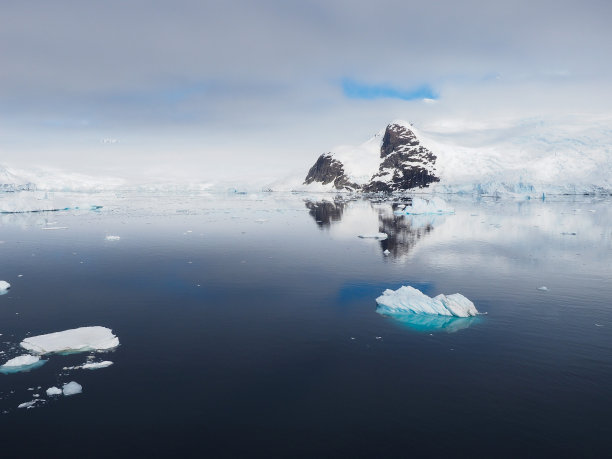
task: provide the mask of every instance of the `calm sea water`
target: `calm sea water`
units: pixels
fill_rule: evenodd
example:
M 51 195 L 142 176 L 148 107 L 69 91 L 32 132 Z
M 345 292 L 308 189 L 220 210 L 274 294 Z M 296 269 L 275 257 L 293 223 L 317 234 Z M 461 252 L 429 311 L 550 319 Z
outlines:
M 0 215 L 0 278 L 13 284 L 9 293 L 0 297 L 0 361 L 19 355 L 18 343 L 27 336 L 89 325 L 109 326 L 120 339 L 120 348 L 97 357 L 115 362 L 111 367 L 95 371 L 62 369 L 84 363 L 88 354 L 52 356 L 45 365 L 30 372 L 0 376 L 0 445 L 2 457 L 385 457 L 468 455 L 495 457 L 600 457 L 608 455 L 612 444 L 612 200 L 587 197 L 523 201 L 449 197 L 455 215 L 410 217 L 393 215 L 394 201 L 374 201 L 298 194 L 184 195 L 126 193 L 80 196 L 103 209 Z M 429 295 L 460 292 L 486 314 L 472 320 L 445 321 L 399 320 L 376 313 L 375 299 L 383 290 L 411 284 Z M 16 409 L 46 388 L 75 380 L 83 386 L 83 394 L 51 400 L 33 409 Z M 387 241 L 359 239 L 358 234 L 388 232 Z M 119 241 L 106 241 L 106 235 L 119 235 Z

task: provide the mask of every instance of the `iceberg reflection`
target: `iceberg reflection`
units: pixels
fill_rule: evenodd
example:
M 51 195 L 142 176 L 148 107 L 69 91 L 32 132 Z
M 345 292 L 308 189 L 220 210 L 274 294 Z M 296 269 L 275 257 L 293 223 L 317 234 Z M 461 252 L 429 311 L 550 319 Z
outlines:
M 377 307 L 377 312 L 385 317 L 389 317 L 414 330 L 423 332 L 440 331 L 444 331 L 448 333 L 453 333 L 467 328 L 481 320 L 479 317 L 463 317 L 445 316 L 425 314 L 405 313 L 390 314 L 381 312 Z

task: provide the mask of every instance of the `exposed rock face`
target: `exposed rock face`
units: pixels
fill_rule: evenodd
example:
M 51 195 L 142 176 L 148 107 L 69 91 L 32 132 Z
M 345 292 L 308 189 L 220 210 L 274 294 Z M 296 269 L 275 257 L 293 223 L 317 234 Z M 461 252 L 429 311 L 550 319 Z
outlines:
M 435 174 L 435 166 L 436 156 L 429 150 L 421 145 L 414 133 L 406 127 L 398 124 L 392 124 L 387 126 L 381 147 L 381 162 L 378 173 L 373 176 L 370 182 L 363 187 L 363 191 L 378 192 L 390 192 L 425 187 L 434 182 L 438 182 L 439 178 Z
M 392 123 L 385 130 L 380 149 L 380 163 L 378 171 L 372 176 L 369 182 L 361 185 L 352 182 L 345 172 L 344 163 L 334 158 L 333 153 L 326 153 L 320 156 L 309 172 L 304 183 L 308 184 L 318 182 L 325 185 L 333 183 L 333 187 L 339 190 L 374 192 L 390 192 L 427 187 L 429 184 L 440 180 L 436 174 L 435 163 L 437 158 L 432 152 L 420 144 L 419 140 L 412 130 L 404 124 Z
M 316 162 L 311 168 L 308 173 L 305 180 L 304 184 L 310 184 L 314 182 L 319 182 L 325 185 L 333 182 L 335 188 L 339 190 L 346 190 L 350 191 L 359 189 L 359 185 L 352 183 L 345 174 L 343 164 L 339 161 L 333 158 L 330 153 L 325 153 L 320 156 Z

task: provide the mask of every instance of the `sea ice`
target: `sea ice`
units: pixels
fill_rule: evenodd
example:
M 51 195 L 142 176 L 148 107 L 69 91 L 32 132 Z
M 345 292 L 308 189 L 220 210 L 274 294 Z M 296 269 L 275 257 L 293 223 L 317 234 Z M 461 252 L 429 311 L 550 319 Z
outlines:
M 39 399 L 35 399 L 33 400 L 28 402 L 22 403 L 18 405 L 18 409 L 24 408 L 29 409 L 33 408 L 38 402 L 40 402 L 44 403 L 44 401 Z
M 388 235 L 385 233 L 376 233 L 372 234 L 364 234 L 357 236 L 360 238 L 371 238 L 375 239 L 384 240 L 388 238 Z
M 11 285 L 7 282 L 3 280 L 0 280 L 0 292 L 6 292 L 6 290 L 10 289 Z
M 105 239 L 108 241 L 116 241 L 120 240 L 120 236 L 112 235 L 107 235 Z
M 62 390 L 54 386 L 51 387 L 46 390 L 47 397 L 48 396 L 55 396 L 60 395 L 63 393 Z
M 47 360 L 41 360 L 40 356 L 36 356 L 28 354 L 25 354 L 9 360 L 4 364 L 0 368 L 0 373 L 8 374 L 11 373 L 16 373 L 25 371 L 29 371 L 43 365 Z
M 68 367 L 63 367 L 63 370 L 73 370 L 80 369 L 95 370 L 105 368 L 110 366 L 113 365 L 113 361 L 102 361 L 100 362 L 91 362 L 76 366 Z
M 427 314 L 444 316 L 465 317 L 476 316 L 478 312 L 475 306 L 472 302 L 462 295 L 457 293 L 448 296 L 441 294 L 433 298 L 429 297 L 418 290 L 410 286 L 403 286 L 396 290 L 387 289 L 376 300 L 378 305 L 377 312 L 384 315 L 413 314 Z
M 540 286 L 542 287 L 538 287 L 537 290 L 544 291 L 548 291 L 549 289 L 545 286 Z
M 92 351 L 100 351 L 113 349 L 119 345 L 119 340 L 108 327 L 94 326 L 92 327 L 84 327 L 31 337 L 24 339 L 20 344 L 23 348 L 40 355 L 52 353 L 68 353 Z
M 63 385 L 62 391 L 64 395 L 64 396 L 68 396 L 78 394 L 82 392 L 82 386 L 76 382 L 72 381 Z
M 441 214 L 454 213 L 454 208 L 450 207 L 443 199 L 435 197 L 434 198 L 427 200 L 420 198 L 413 198 L 411 206 L 407 206 L 402 210 L 397 210 L 393 213 L 400 215 L 405 214 Z
M 113 363 L 112 361 L 100 361 L 102 362 L 97 362 L 87 363 L 81 366 L 82 369 L 95 370 L 108 367 L 114 364 Z

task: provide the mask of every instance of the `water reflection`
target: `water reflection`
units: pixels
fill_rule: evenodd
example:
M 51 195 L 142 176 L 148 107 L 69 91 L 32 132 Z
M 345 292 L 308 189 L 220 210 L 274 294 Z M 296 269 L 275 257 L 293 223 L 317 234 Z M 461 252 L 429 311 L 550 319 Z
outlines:
M 381 313 L 377 307 L 378 313 L 391 318 L 403 325 L 417 331 L 425 332 L 438 331 L 444 331 L 448 333 L 453 333 L 467 328 L 481 320 L 479 317 L 457 317 L 410 313 L 389 315 Z
M 341 221 L 345 207 L 346 207 L 347 203 L 342 197 L 335 197 L 335 199 L 315 201 L 306 200 L 305 205 L 309 210 L 309 216 L 310 214 L 320 228 L 325 228 L 330 226 L 332 222 L 337 222 Z
M 445 217 L 440 215 L 395 215 L 394 211 L 401 208 L 410 203 L 410 198 L 400 201 L 372 200 L 336 196 L 332 199 L 316 200 L 305 200 L 305 206 L 309 211 L 309 215 L 313 218 L 320 229 L 330 229 L 333 223 L 336 230 L 345 234 L 350 237 L 365 233 L 385 233 L 389 236 L 384 240 L 377 241 L 383 254 L 392 258 L 399 258 L 407 256 L 415 245 L 425 236 L 432 232 L 435 226 L 441 223 Z

